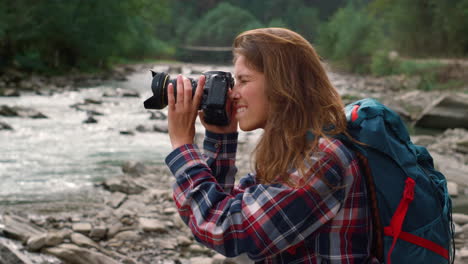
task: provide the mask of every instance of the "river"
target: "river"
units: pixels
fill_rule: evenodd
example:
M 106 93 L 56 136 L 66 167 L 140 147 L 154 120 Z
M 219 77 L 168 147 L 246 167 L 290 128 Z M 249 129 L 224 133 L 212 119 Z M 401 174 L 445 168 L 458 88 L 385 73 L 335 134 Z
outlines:
M 128 76 L 128 80 L 123 82 L 111 82 L 95 87 L 80 88 L 75 91 L 67 91 L 50 95 L 23 94 L 19 97 L 0 97 L 0 105 L 30 107 L 46 115 L 48 119 L 6 118 L 0 119 L 14 127 L 14 131 L 0 131 L 0 204 L 8 204 L 64 200 L 71 196 L 92 192 L 93 184 L 120 173 L 122 164 L 127 161 L 139 161 L 150 164 L 160 164 L 170 149 L 167 133 L 137 133 L 133 136 L 123 135 L 119 131 L 134 131 L 137 125 L 150 123 L 150 114 L 143 106 L 143 100 L 150 95 L 149 85 L 151 80 L 151 74 L 146 70 Z M 88 115 L 69 106 L 83 102 L 87 98 L 102 100 L 102 105 L 96 105 L 96 109 L 105 115 L 95 117 L 99 123 L 91 124 L 83 124 Z M 102 97 L 103 92 L 120 87 L 137 90 L 140 94 L 140 98 L 132 97 Z

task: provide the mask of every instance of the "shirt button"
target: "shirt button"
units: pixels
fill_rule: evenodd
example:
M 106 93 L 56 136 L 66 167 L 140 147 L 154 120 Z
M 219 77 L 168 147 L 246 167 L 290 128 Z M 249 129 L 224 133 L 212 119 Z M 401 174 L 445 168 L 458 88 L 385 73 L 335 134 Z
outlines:
M 216 143 L 215 146 L 215 148 L 220 148 L 220 143 Z

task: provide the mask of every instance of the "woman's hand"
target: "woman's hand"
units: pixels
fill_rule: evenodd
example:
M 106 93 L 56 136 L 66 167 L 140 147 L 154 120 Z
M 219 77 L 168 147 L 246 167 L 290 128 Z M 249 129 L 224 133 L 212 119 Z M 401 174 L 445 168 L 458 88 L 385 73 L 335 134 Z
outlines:
M 228 90 L 228 98 L 226 104 L 226 110 L 230 121 L 229 125 L 225 126 L 219 126 L 208 124 L 205 122 L 203 112 L 199 112 L 200 119 L 202 124 L 208 131 L 220 134 L 225 134 L 237 132 L 238 126 L 238 122 L 236 118 L 235 117 L 234 105 L 232 100 L 231 97 L 232 90 Z
M 191 82 L 188 78 L 182 77 L 180 74 L 177 78 L 177 100 L 174 96 L 174 88 L 172 84 L 169 84 L 168 89 L 168 127 L 170 139 L 173 149 L 175 149 L 185 144 L 193 144 L 195 132 L 195 122 L 205 83 L 205 77 L 203 74 L 199 79 L 197 88 L 195 94 L 192 99 L 192 89 Z

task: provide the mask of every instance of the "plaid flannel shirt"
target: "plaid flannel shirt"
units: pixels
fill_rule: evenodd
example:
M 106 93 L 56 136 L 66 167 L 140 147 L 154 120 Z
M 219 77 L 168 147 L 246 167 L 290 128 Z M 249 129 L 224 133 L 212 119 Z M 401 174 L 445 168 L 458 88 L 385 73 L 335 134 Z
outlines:
M 197 241 L 228 257 L 232 257 L 245 253 L 253 260 L 260 263 L 378 263 L 374 258 L 370 258 L 371 228 L 371 215 L 367 200 L 366 188 L 356 156 L 351 152 L 337 139 L 328 140 L 320 139 L 319 144 L 320 151 L 305 160 L 309 177 L 299 187 L 293 188 L 285 184 L 256 184 L 255 174 L 249 174 L 240 180 L 239 184 L 234 187 L 234 177 L 237 171 L 235 164 L 237 144 L 237 133 L 221 135 L 207 131 L 203 145 L 205 154 L 201 153 L 197 145 L 187 144 L 172 151 L 166 158 L 166 162 L 176 179 L 174 186 L 174 199 L 184 222 L 190 227 Z M 297 171 L 290 171 L 290 179 L 299 179 Z

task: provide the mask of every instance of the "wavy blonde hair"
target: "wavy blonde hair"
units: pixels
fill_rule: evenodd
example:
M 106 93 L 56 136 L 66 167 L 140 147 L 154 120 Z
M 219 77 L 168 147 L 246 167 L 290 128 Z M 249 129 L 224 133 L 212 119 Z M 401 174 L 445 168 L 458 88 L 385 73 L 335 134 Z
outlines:
M 241 55 L 245 57 L 248 65 L 254 69 L 264 74 L 266 82 L 266 95 L 269 102 L 269 115 L 262 135 L 254 151 L 255 169 L 259 183 L 273 183 L 277 182 L 292 183 L 288 171 L 293 168 L 297 169 L 301 177 L 305 177 L 307 170 L 305 166 L 304 159 L 313 152 L 318 150 L 318 140 L 333 135 L 346 132 L 346 120 L 342 101 L 337 91 L 330 82 L 318 55 L 310 43 L 300 35 L 290 30 L 282 28 L 261 28 L 244 32 L 236 37 L 233 46 L 234 61 Z M 314 140 L 307 140 L 307 134 L 309 130 L 314 136 Z

